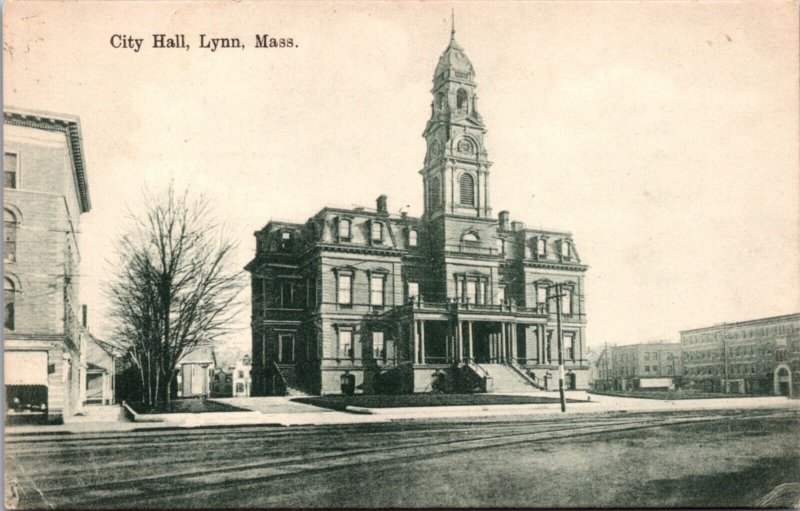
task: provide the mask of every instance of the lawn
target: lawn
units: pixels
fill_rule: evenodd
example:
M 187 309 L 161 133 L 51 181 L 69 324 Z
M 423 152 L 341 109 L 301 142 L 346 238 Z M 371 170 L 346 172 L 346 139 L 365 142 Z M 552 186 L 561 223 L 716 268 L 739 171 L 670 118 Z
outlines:
M 626 397 L 646 399 L 665 400 L 706 399 L 734 398 L 757 397 L 764 397 L 763 395 L 745 394 L 731 394 L 689 391 L 647 391 L 636 390 L 632 391 L 590 391 L 591 394 L 621 397 Z
M 559 402 L 558 397 L 500 395 L 486 394 L 412 394 L 408 395 L 354 395 L 350 396 L 334 395 L 293 399 L 293 401 L 341 411 L 348 406 L 354 406 L 366 408 L 392 408 L 415 407 L 460 406 L 504 405 L 523 404 L 554 404 Z M 569 403 L 579 403 L 583 401 L 568 399 Z
M 151 407 L 144 403 L 127 403 L 136 413 L 143 414 L 196 413 L 227 412 L 247 411 L 249 410 L 210 400 L 205 400 L 197 398 L 175 399 L 167 403 L 161 403 L 155 407 Z

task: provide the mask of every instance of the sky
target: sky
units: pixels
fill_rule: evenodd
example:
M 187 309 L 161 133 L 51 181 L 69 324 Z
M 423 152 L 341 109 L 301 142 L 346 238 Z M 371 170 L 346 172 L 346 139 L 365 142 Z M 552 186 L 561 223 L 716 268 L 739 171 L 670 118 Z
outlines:
M 450 37 L 451 10 L 455 12 L 456 38 L 476 68 L 480 111 L 489 130 L 485 140 L 491 161 L 490 194 L 495 214 L 504 208 L 529 227 L 572 231 L 580 258 L 591 267 L 586 274 L 587 340 L 589 347 L 662 339 L 678 341 L 679 330 L 800 311 L 800 192 L 797 5 L 793 2 L 309 2 L 6 2 L 4 19 L 4 104 L 80 116 L 93 209 L 81 221 L 81 297 L 90 306 L 90 329 L 101 338 L 109 329 L 103 291 L 111 275 L 114 241 L 124 226 L 126 208 L 136 210 L 144 188 L 163 189 L 169 182 L 212 195 L 218 216 L 238 241 L 237 262 L 243 267 L 255 253 L 253 233 L 271 219 L 303 222 L 326 205 L 374 207 L 375 197 L 386 192 L 391 210 L 422 213 L 421 169 L 426 148 L 421 135 L 430 114 L 432 72 Z M 151 49 L 152 33 L 185 34 L 190 50 Z M 210 51 L 198 47 L 199 37 L 239 37 L 247 48 Z M 293 39 L 294 48 L 254 48 L 256 34 Z M 243 313 L 229 342 L 249 348 L 249 313 Z M 144 38 L 142 51 L 111 47 L 114 34 Z

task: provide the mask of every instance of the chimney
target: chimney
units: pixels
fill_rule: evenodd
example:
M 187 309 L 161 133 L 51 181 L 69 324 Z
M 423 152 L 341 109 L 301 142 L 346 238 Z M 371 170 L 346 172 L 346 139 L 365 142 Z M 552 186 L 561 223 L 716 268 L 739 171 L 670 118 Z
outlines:
M 383 194 L 378 197 L 376 201 L 377 207 L 377 212 L 380 214 L 388 214 L 387 201 L 387 196 Z
M 521 231 L 525 229 L 525 225 L 524 222 L 519 221 L 515 221 L 513 222 L 512 223 L 512 230 L 515 231 Z
M 86 304 L 82 304 L 82 325 L 83 327 L 87 327 L 88 319 L 88 308 Z
M 505 231 L 509 230 L 509 212 L 505 210 L 499 213 L 499 229 L 503 231 Z

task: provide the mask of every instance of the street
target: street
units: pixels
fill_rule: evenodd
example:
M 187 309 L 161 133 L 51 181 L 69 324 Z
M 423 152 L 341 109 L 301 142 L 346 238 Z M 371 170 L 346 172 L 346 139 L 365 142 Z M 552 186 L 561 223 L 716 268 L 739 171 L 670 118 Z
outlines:
M 751 410 L 588 414 L 560 416 L 452 419 L 297 427 L 233 427 L 55 435 L 11 436 L 6 439 L 6 478 L 18 486 L 19 508 L 222 507 L 280 507 L 583 506 L 751 506 L 779 484 L 800 482 L 800 413 L 792 410 Z

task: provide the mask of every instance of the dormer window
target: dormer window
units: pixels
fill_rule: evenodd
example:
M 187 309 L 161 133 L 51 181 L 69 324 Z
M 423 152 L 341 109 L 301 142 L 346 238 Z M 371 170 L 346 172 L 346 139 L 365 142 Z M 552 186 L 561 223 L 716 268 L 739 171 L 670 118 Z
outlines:
M 282 250 L 287 250 L 291 249 L 292 236 L 290 232 L 286 231 L 281 232 L 280 244 Z
M 565 240 L 561 240 L 561 256 L 563 260 L 569 260 L 571 257 L 571 246 L 569 242 Z
M 413 229 L 409 229 L 408 234 L 408 243 L 409 247 L 416 247 L 418 243 L 418 234 L 417 230 L 412 228 Z
M 383 240 L 383 224 L 379 222 L 372 222 L 371 227 L 371 239 L 373 243 L 381 243 Z
M 536 255 L 541 258 L 547 257 L 547 242 L 545 238 L 538 238 L 536 242 Z
M 344 218 L 340 218 L 338 225 L 338 236 L 340 241 L 349 241 L 351 238 L 351 220 Z

